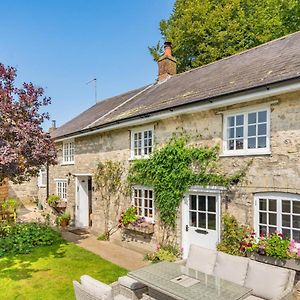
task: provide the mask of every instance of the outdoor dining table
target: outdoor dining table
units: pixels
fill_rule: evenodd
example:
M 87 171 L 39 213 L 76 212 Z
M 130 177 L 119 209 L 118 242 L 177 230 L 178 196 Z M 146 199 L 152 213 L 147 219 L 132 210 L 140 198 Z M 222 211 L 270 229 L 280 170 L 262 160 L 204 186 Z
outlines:
M 244 299 L 251 294 L 251 289 L 247 288 L 212 275 L 209 275 L 184 266 L 179 264 L 168 262 L 160 262 L 162 263 L 153 264 L 134 271 L 129 272 L 128 276 L 148 286 L 149 290 L 149 299 L 167 300 L 171 299 L 184 300 L 198 300 L 203 299 L 210 300 L 237 300 Z

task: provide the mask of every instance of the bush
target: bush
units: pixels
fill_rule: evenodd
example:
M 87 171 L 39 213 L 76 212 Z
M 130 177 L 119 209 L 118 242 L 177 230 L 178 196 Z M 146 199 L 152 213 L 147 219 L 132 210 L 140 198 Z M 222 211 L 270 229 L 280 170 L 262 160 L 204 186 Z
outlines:
M 231 215 L 227 213 L 226 212 L 223 216 L 223 228 L 222 241 L 218 244 L 217 249 L 217 250 L 233 255 L 238 255 L 240 256 L 245 255 L 241 251 L 241 245 L 244 239 L 247 235 L 249 231 L 249 228 L 245 226 L 240 226 L 234 216 Z
M 0 225 L 0 257 L 9 254 L 19 254 L 30 253 L 32 249 L 36 247 L 50 245 L 62 242 L 62 239 L 60 234 L 48 226 L 43 224 L 34 223 L 14 224 L 7 224 L 9 223 Z
M 167 261 L 172 262 L 181 257 L 181 253 L 182 254 L 178 247 L 170 244 L 166 245 L 162 245 L 158 246 L 157 251 L 153 252 L 154 253 L 149 253 L 145 255 L 144 259 L 153 262 L 151 263 L 156 263 L 162 261 Z
M 8 200 L 4 200 L 1 204 L 2 210 L 8 212 L 15 212 L 16 209 L 18 205 L 18 203 L 16 199 L 6 199 Z

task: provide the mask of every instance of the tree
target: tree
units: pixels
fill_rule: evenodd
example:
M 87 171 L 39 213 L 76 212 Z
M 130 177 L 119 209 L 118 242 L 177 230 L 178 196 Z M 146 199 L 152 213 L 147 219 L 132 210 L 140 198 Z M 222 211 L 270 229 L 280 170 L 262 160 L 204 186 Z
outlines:
M 12 67 L 6 67 L 0 63 L 0 183 L 6 178 L 16 183 L 20 183 L 30 179 L 31 176 L 37 176 L 41 167 L 47 164 L 55 164 L 56 160 L 56 153 L 54 144 L 49 134 L 43 131 L 41 126 L 44 120 L 49 118 L 48 113 L 39 110 L 50 103 L 50 98 L 43 96 L 44 92 L 42 88 L 36 87 L 31 83 L 25 83 L 19 88 L 15 86 L 16 69 Z
M 160 29 L 162 37 L 165 41 L 170 41 L 173 45 L 173 53 L 178 62 L 177 68 L 179 73 L 217 60 L 234 54 L 293 32 L 300 30 L 300 0 L 266 0 L 262 1 L 248 0 L 176 0 L 172 13 L 169 19 L 160 21 Z M 159 42 L 156 46 L 148 48 L 155 61 L 162 53 L 162 48 Z
M 102 209 L 104 216 L 104 231 L 98 239 L 102 239 L 109 240 L 110 236 L 118 229 L 118 216 L 120 215 L 121 203 L 122 198 L 127 195 L 128 191 L 128 187 L 124 180 L 125 169 L 121 162 L 117 162 L 110 160 L 106 160 L 104 163 L 100 162 L 97 164 L 96 171 L 93 178 L 95 187 L 95 191 L 99 193 Z

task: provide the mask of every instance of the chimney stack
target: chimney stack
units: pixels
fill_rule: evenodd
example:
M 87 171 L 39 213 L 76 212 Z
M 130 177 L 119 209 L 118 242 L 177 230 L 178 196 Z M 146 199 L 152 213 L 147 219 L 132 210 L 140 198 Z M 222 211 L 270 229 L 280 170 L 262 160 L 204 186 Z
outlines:
M 166 79 L 168 76 L 177 74 L 176 73 L 176 60 L 172 55 L 172 46 L 171 42 L 165 42 L 164 45 L 164 55 L 159 58 L 158 63 L 158 81 L 162 81 Z
M 49 133 L 51 133 L 56 130 L 57 126 L 56 128 L 56 120 L 52 120 L 52 124 L 50 128 L 49 129 Z

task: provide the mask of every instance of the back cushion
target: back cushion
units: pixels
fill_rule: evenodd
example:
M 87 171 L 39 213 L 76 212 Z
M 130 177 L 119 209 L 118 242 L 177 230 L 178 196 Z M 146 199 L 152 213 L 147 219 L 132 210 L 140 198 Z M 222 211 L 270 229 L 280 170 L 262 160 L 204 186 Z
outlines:
M 112 289 L 110 286 L 103 283 L 87 275 L 84 275 L 80 277 L 81 283 L 84 288 L 87 289 L 90 294 L 100 299 L 105 300 L 111 300 L 113 299 L 112 294 Z
M 216 263 L 213 274 L 214 275 L 223 279 L 236 283 L 240 285 L 244 285 L 245 280 L 247 272 L 249 259 L 242 257 L 230 255 L 222 252 L 218 252 L 217 256 Z
M 200 247 L 201 246 L 191 245 L 189 250 L 189 254 L 187 259 L 186 266 L 188 267 L 210 275 L 213 273 L 214 266 L 216 261 L 217 252 L 216 251 Z
M 253 289 L 252 294 L 256 296 L 264 298 L 269 300 L 280 296 L 286 288 L 288 282 L 289 276 L 289 272 L 287 269 L 281 268 L 250 260 L 247 274 L 245 282 L 245 286 Z

